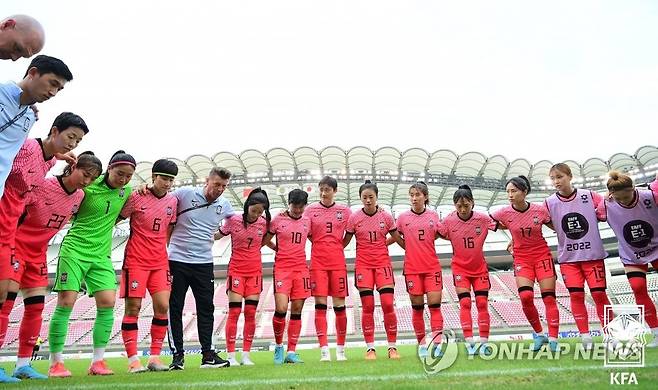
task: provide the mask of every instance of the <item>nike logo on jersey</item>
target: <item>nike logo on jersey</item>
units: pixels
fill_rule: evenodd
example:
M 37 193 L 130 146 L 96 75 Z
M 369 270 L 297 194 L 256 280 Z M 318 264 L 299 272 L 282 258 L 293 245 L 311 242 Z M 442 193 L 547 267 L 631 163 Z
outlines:
M 143 211 L 147 209 L 147 207 L 142 206 L 141 209 Z

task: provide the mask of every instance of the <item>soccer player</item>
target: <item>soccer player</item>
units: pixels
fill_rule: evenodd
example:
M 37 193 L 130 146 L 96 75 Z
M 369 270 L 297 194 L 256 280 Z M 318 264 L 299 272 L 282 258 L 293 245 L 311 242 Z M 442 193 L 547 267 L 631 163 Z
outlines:
M 120 298 L 125 298 L 125 311 L 121 326 L 123 339 L 129 363 L 128 373 L 138 373 L 146 371 L 168 371 L 168 366 L 162 364 L 159 357 L 168 325 L 168 313 L 171 282 L 167 250 L 167 239 L 168 227 L 176 222 L 177 200 L 169 191 L 178 172 L 178 167 L 172 160 L 159 159 L 152 166 L 152 185 L 142 194 L 136 191 L 131 194 L 120 213 L 119 219 L 130 218 L 130 235 L 125 250 L 120 285 Z M 152 298 L 154 314 L 151 325 L 151 346 L 147 368 L 143 367 L 137 355 L 138 319 L 142 300 L 148 290 Z
M 491 215 L 501 228 L 509 229 L 512 236 L 513 247 L 514 273 L 523 311 L 533 329 L 534 351 L 539 351 L 542 345 L 548 342 L 550 351 L 554 352 L 558 349 L 559 313 L 556 301 L 555 290 L 556 276 L 551 253 L 546 241 L 542 233 L 542 225 L 551 223 L 550 217 L 544 204 L 526 202 L 526 197 L 531 191 L 530 181 L 524 176 L 518 176 L 507 180 L 506 189 L 510 205 L 497 210 Z M 534 302 L 534 287 L 535 279 L 539 285 L 545 309 L 548 326 L 548 337 L 544 335 L 538 312 Z
M 378 187 L 368 180 L 359 187 L 359 195 L 364 207 L 350 216 L 342 246 L 346 247 L 355 235 L 356 239 L 355 284 L 359 291 L 362 304 L 362 316 L 361 320 L 364 337 L 367 347 L 365 360 L 376 360 L 376 351 L 374 347 L 374 287 L 379 291 L 388 343 L 388 358 L 393 359 L 399 359 L 400 355 L 396 348 L 397 330 L 397 318 L 394 305 L 394 276 L 387 245 L 387 235 L 390 235 L 392 240 L 400 240 L 392 215 L 377 205 Z
M 429 201 L 429 193 L 427 185 L 420 181 L 411 186 L 409 190 L 411 209 L 402 213 L 398 218 L 396 225 L 398 231 L 403 239 L 399 244 L 405 248 L 404 269 L 405 283 L 412 305 L 412 323 L 419 346 L 419 355 L 422 359 L 428 355 L 427 348 L 424 344 L 425 334 L 424 307 L 426 294 L 430 317 L 434 356 L 440 355 L 441 349 L 436 347 L 441 343 L 441 335 L 443 328 L 443 317 L 441 311 L 441 303 L 443 283 L 441 267 L 436 251 L 434 243 L 439 234 L 444 231 L 438 215 L 435 211 L 427 208 Z
M 574 188 L 571 183 L 572 177 L 571 170 L 567 164 L 559 163 L 552 166 L 549 173 L 552 183 L 557 191 L 548 197 L 545 202 L 549 211 L 553 227 L 558 237 L 558 261 L 563 280 L 569 292 L 572 312 L 584 346 L 587 350 L 593 348 L 592 338 L 589 331 L 588 315 L 586 310 L 584 286 L 586 281 L 602 326 L 604 321 L 604 306 L 610 304 L 606 291 L 605 265 L 604 260 L 607 256 L 598 228 L 598 222 L 604 220 L 603 197 L 593 191 Z
M 327 313 L 327 297 L 331 295 L 336 321 L 336 337 L 337 341 L 336 356 L 337 361 L 347 361 L 344 350 L 346 335 L 347 319 L 346 315 L 345 300 L 348 293 L 346 262 L 342 242 L 348 220 L 352 212 L 348 206 L 335 203 L 334 198 L 337 192 L 337 182 L 335 178 L 326 175 L 319 183 L 320 201 L 307 207 L 304 214 L 308 217 L 311 223 L 311 242 L 312 240 L 310 269 L 311 281 L 311 291 L 315 301 L 315 324 L 318 338 L 321 349 L 321 361 L 330 361 L 331 357 L 328 345 L 326 311 Z
M 27 15 L 13 15 L 0 21 L 0 59 L 16 61 L 20 58 L 28 58 L 41 51 L 45 42 L 45 33 L 40 23 L 32 17 Z
M 490 327 L 490 315 L 488 309 L 488 293 L 490 289 L 490 282 L 488 269 L 483 252 L 483 246 L 489 230 L 496 230 L 496 222 L 492 220 L 490 216 L 473 210 L 475 203 L 470 187 L 462 184 L 453 195 L 453 201 L 456 210 L 447 215 L 442 222 L 444 231 L 439 234 L 450 241 L 453 249 L 453 256 L 451 264 L 453 275 L 453 279 L 460 306 L 460 319 L 468 353 L 474 355 L 477 351 L 477 347 L 473 340 L 473 332 L 471 312 L 471 288 L 474 292 L 478 316 L 478 325 L 480 340 L 479 348 L 483 348 L 482 352 L 488 355 L 492 351 L 488 343 L 488 339 Z
M 111 260 L 112 231 L 119 215 L 132 191 L 128 184 L 135 170 L 136 163 L 134 158 L 123 151 L 118 151 L 112 157 L 105 173 L 84 189 L 85 197 L 60 248 L 55 284 L 53 290 L 58 292 L 57 306 L 52 316 L 49 329 L 49 341 L 51 356 L 50 377 L 67 377 L 72 375 L 64 366 L 62 353 L 68 329 L 69 319 L 83 281 L 90 296 L 95 298 L 97 310 L 93 331 L 93 354 L 92 363 L 88 370 L 89 375 L 113 375 L 104 358 L 104 352 L 113 328 L 116 291 L 116 275 Z
M 618 237 L 619 255 L 624 266 L 625 272 L 638 305 L 643 305 L 645 312 L 645 321 L 651 329 L 654 339 L 645 346 L 649 347 L 658 347 L 658 322 L 655 305 L 648 293 L 646 275 L 650 263 L 654 270 L 658 270 L 658 193 L 655 188 L 656 182 L 652 183 L 650 190 L 635 190 L 632 177 L 613 170 L 609 175 L 607 186 L 611 198 L 605 200 L 605 209 L 608 223 Z
M 36 119 L 34 111 L 29 107 L 35 103 L 41 103 L 53 97 L 64 88 L 65 84 L 73 78 L 69 68 L 59 59 L 43 55 L 39 55 L 32 60 L 22 81 L 16 84 L 12 82 L 0 84 L 0 109 L 0 197 L 3 193 L 5 182 L 10 172 L 14 158 L 27 137 L 30 130 Z
M 16 232 L 16 263 L 20 265 L 12 275 L 9 284 L 9 291 L 15 295 L 21 289 L 25 311 L 20 322 L 18 357 L 13 377 L 24 379 L 46 379 L 47 376 L 40 374 L 30 366 L 30 361 L 42 324 L 42 315 L 48 283 L 47 260 L 47 252 L 48 244 L 52 237 L 64 227 L 72 216 L 77 212 L 84 197 L 83 188 L 95 180 L 102 172 L 102 165 L 99 159 L 90 152 L 85 152 L 80 155 L 74 167 L 67 166 L 62 175 L 45 179 L 44 183 L 32 191 L 26 200 L 25 209 Z
M 271 218 L 267 193 L 259 187 L 250 192 L 244 204 L 243 214 L 230 216 L 218 232 L 223 236 L 231 235 L 231 257 L 228 268 L 226 287 L 229 303 L 228 317 L 225 329 L 229 366 L 238 366 L 239 364 L 235 357 L 235 349 L 238 319 L 242 310 L 242 302 L 244 298 L 244 316 L 242 365 L 254 365 L 249 356 L 256 326 L 256 311 L 262 289 L 262 266 L 261 249 L 265 237 L 269 229 Z
M 276 344 L 274 355 L 274 364 L 279 365 L 285 363 L 304 363 L 295 351 L 301 329 L 301 314 L 305 300 L 310 296 L 310 276 L 306 261 L 305 243 L 310 233 L 310 220 L 303 215 L 308 199 L 308 195 L 304 190 L 294 189 L 288 195 L 288 209 L 274 218 L 263 243 L 269 246 L 272 237 L 276 236 L 276 251 L 274 269 L 274 282 L 275 310 L 273 318 L 273 326 Z M 290 301 L 290 317 L 287 336 L 287 353 L 284 359 L 283 335 L 286 325 L 286 316 Z

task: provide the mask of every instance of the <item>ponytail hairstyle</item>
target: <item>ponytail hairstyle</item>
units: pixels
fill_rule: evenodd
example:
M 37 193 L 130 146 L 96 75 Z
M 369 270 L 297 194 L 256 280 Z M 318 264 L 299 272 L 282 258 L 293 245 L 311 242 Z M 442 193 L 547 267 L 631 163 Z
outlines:
M 415 189 L 420 192 L 426 197 L 425 202 L 426 207 L 429 203 L 429 192 L 427 184 L 423 181 L 419 181 L 411 185 L 409 190 L 411 191 L 411 189 Z
M 136 166 L 136 162 L 133 156 L 129 154 L 122 150 L 119 150 L 113 154 L 108 165 L 107 169 L 108 171 L 112 168 L 119 165 L 129 165 L 135 168 Z
M 521 191 L 526 193 L 526 195 L 531 193 L 531 186 L 529 181 L 528 178 L 522 175 L 519 175 L 508 180 L 506 184 L 506 186 L 511 183 L 518 189 Z
M 453 196 L 453 203 L 456 204 L 462 199 L 465 199 L 470 202 L 474 204 L 474 200 L 472 192 L 470 186 L 463 184 L 458 187 L 458 190 L 456 190 Z
M 369 189 L 373 191 L 374 191 L 375 195 L 378 196 L 378 188 L 376 184 L 371 182 L 371 180 L 366 180 L 359 188 L 359 196 L 361 196 L 362 192 L 365 190 Z
M 265 214 L 266 224 L 267 229 L 269 232 L 269 226 L 271 219 L 271 215 L 269 210 L 270 204 L 268 196 L 265 190 L 263 190 L 259 187 L 255 187 L 249 194 L 244 204 L 242 219 L 243 219 L 243 225 L 245 228 L 249 225 L 247 220 L 248 216 L 249 207 L 253 205 L 259 204 L 263 205 Z
M 571 178 L 573 178 L 572 172 L 570 167 L 567 164 L 563 163 L 557 163 L 552 166 L 549 171 L 549 174 L 553 172 L 553 171 L 557 171 L 562 173 L 570 177 Z
M 65 177 L 71 175 L 74 169 L 94 170 L 95 174 L 94 174 L 96 178 L 102 173 L 103 169 L 101 161 L 95 156 L 93 152 L 89 151 L 85 151 L 78 156 L 76 164 L 73 167 L 70 163 L 65 167 L 61 177 Z
M 633 181 L 631 177 L 617 170 L 613 170 L 608 173 L 609 178 L 607 182 L 607 188 L 609 192 L 613 192 L 631 188 L 635 188 L 634 187 Z

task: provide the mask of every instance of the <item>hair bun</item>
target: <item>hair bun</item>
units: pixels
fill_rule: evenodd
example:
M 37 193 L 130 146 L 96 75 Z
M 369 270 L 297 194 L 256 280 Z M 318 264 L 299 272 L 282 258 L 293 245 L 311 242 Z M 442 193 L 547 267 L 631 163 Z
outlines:
M 365 184 L 370 184 L 373 182 L 370 180 L 365 180 Z
M 81 153 L 80 152 L 79 156 L 86 155 L 95 156 L 95 153 L 92 151 L 85 151 Z
M 463 184 L 459 186 L 458 189 L 461 189 L 471 191 L 471 190 L 470 186 L 466 185 L 467 184 Z

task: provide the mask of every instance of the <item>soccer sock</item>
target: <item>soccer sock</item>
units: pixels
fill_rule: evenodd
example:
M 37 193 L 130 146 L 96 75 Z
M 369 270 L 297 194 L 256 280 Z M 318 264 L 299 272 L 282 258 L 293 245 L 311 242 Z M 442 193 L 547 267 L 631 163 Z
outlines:
M 286 312 L 275 312 L 273 318 L 273 329 L 275 337 L 275 341 L 277 345 L 282 345 L 283 341 L 283 335 L 285 330 Z
M 243 341 L 243 356 L 250 351 L 253 342 L 256 326 L 256 322 L 255 320 L 257 307 L 258 305 L 258 300 L 245 300 L 244 313 Z
M 488 291 L 475 291 L 476 306 L 478 313 L 478 321 L 479 335 L 481 340 L 484 339 L 488 340 L 490 329 L 490 314 L 488 310 Z
M 374 343 L 374 296 L 372 290 L 365 290 L 360 292 L 361 301 L 362 305 L 362 316 L 361 320 L 362 330 L 364 337 L 365 342 L 368 344 Z
M 343 346 L 345 345 L 347 326 L 347 321 L 346 310 L 345 306 L 333 307 L 335 315 L 336 331 L 336 340 L 338 346 Z
M 471 297 L 470 292 L 466 292 L 458 294 L 459 304 L 459 315 L 462 328 L 463 334 L 465 338 L 472 338 L 473 332 L 472 320 L 471 311 Z
M 412 323 L 414 331 L 417 341 L 419 344 L 423 343 L 425 336 L 424 308 L 424 303 L 419 305 L 412 305 Z
M 328 345 L 327 328 L 327 320 L 326 316 L 327 306 L 326 304 L 315 304 L 315 323 L 316 331 L 320 347 L 326 346 Z
M 93 328 L 92 337 L 94 349 L 94 358 L 93 362 L 95 362 L 103 359 L 104 350 L 109 340 L 112 331 L 114 320 L 113 314 L 114 308 L 110 307 L 111 308 L 97 308 L 97 313 Z
M 9 316 L 13 308 L 17 294 L 16 292 L 8 292 L 7 297 L 0 310 L 0 348 L 4 343 L 9 322 Z
M 570 298 L 571 310 L 578 329 L 581 334 L 589 333 L 588 316 L 585 305 L 585 300 L 584 288 L 579 288 L 573 287 L 568 289 L 570 294 Z
M 18 369 L 22 367 L 30 365 L 31 357 L 32 356 L 28 357 L 18 357 L 16 363 L 15 368 Z
M 429 304 L 428 307 L 430 314 L 430 322 L 432 334 L 433 339 L 436 344 L 441 343 L 442 339 L 443 323 L 444 322 L 440 303 L 435 304 Z
M 300 335 L 301 327 L 301 313 L 295 314 L 291 313 L 290 318 L 288 329 L 288 339 L 287 352 L 295 352 L 297 343 Z
M 51 318 L 49 329 L 49 335 L 48 337 L 49 347 L 51 354 L 61 353 L 63 351 L 68 329 L 69 320 L 72 310 L 72 308 L 57 306 Z M 55 356 L 54 362 L 61 361 Z
M 386 288 L 383 288 L 379 290 L 382 309 L 383 312 L 385 329 L 389 346 L 394 346 L 397 338 L 397 318 L 394 303 L 394 288 L 390 287 Z
M 31 358 L 35 344 L 40 332 L 42 323 L 42 314 L 44 306 L 45 298 L 44 296 L 32 296 L 34 297 L 25 298 L 23 301 L 25 308 L 19 331 L 19 339 L 18 358 Z
M 548 327 L 548 333 L 549 337 L 554 338 L 558 338 L 559 326 L 559 311 L 557 306 L 555 292 L 550 290 L 541 292 L 543 302 L 545 307 L 546 318 Z
M 229 302 L 229 308 L 227 321 L 225 329 L 225 333 L 226 341 L 227 352 L 234 352 L 235 348 L 237 329 L 237 325 L 240 314 L 242 310 L 242 302 Z
M 159 356 L 161 352 L 163 341 L 165 337 L 167 331 L 168 325 L 168 317 L 166 316 L 158 317 L 160 316 L 154 316 L 152 320 L 151 327 L 151 337 L 150 356 Z
M 602 327 L 604 326 L 605 318 L 605 305 L 610 305 L 610 302 L 605 291 L 605 288 L 590 288 L 590 293 L 595 304 L 597 314 L 599 318 Z
M 542 326 L 540 320 L 539 314 L 534 303 L 534 291 L 533 287 L 527 286 L 522 286 L 518 288 L 518 293 L 521 301 L 522 309 L 529 323 L 533 329 L 534 333 L 540 333 L 543 331 Z
M 632 289 L 637 305 L 643 305 L 645 313 L 645 321 L 650 328 L 654 328 L 658 327 L 658 320 L 656 314 L 656 308 L 648 293 L 647 289 L 646 274 L 642 272 L 637 271 L 635 272 L 629 272 L 627 275 L 628 281 Z
M 126 352 L 128 358 L 130 358 L 137 355 L 138 323 L 137 322 L 138 318 L 134 316 L 124 316 L 122 321 L 121 328 L 121 332 Z

